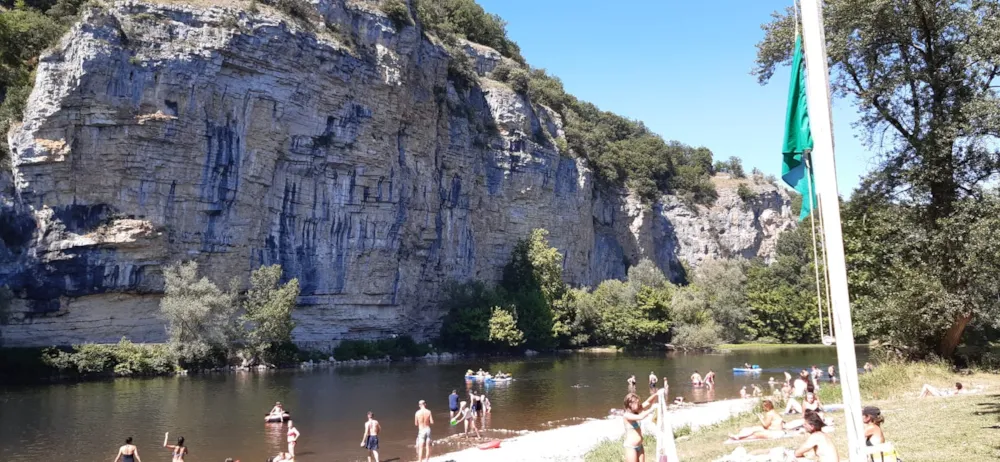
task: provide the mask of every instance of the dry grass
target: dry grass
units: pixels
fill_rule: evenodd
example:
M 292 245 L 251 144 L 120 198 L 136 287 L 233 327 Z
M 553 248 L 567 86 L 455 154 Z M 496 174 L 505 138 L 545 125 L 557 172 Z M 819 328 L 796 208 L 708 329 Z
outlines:
M 886 365 L 862 377 L 861 390 L 865 404 L 880 407 L 886 419 L 883 429 L 889 441 L 893 442 L 903 459 L 907 461 L 953 461 L 958 462 L 1000 460 L 1000 375 L 983 373 L 963 375 L 953 373 L 940 364 L 911 364 L 907 365 Z M 717 425 L 699 430 L 689 438 L 677 441 L 681 460 L 712 461 L 732 452 L 739 445 L 722 445 L 728 436 L 744 427 L 756 424 L 756 418 L 750 414 L 735 417 Z M 984 386 L 985 392 L 944 398 L 916 398 L 922 383 L 928 383 L 943 388 L 951 387 L 957 381 L 969 387 Z M 805 436 L 774 441 L 747 442 L 743 445 L 751 454 L 765 454 L 773 447 L 794 448 L 804 440 Z M 608 441 L 602 444 L 588 455 L 587 462 L 617 461 L 622 459 L 621 443 Z M 836 429 L 833 437 L 842 456 L 846 454 L 847 442 L 843 424 L 843 413 L 832 414 Z M 647 443 L 647 451 L 652 451 L 656 443 Z M 830 395 L 836 396 L 835 387 L 825 387 L 831 390 Z

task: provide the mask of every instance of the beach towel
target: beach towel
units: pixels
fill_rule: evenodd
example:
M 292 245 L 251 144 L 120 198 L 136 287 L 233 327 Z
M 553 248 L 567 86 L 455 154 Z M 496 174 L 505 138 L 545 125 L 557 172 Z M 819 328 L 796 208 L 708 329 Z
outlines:
M 806 435 L 806 433 L 799 431 L 786 431 L 782 436 L 764 439 L 754 439 L 732 440 L 727 440 L 722 444 L 729 445 L 768 441 L 780 440 L 797 437 Z M 835 427 L 828 425 L 823 427 L 823 433 L 831 433 Z
M 667 411 L 667 407 L 666 394 L 664 389 L 657 390 L 658 396 L 656 418 L 655 434 L 657 441 L 657 446 L 654 460 L 657 462 L 678 462 L 679 460 L 677 453 L 673 430 Z

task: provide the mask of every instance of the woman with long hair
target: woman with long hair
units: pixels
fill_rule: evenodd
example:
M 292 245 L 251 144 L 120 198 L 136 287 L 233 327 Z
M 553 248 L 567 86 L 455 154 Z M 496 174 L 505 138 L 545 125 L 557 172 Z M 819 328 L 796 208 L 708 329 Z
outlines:
M 625 459 L 626 462 L 645 462 L 645 458 L 643 444 L 643 437 L 641 429 L 641 421 L 648 417 L 655 410 L 650 407 L 658 398 L 659 394 L 655 393 L 644 401 L 640 402 L 639 396 L 633 393 L 628 393 L 624 399 L 624 404 L 623 421 L 625 428 L 625 437 L 623 442 Z
M 189 453 L 188 448 L 184 446 L 185 441 L 184 437 L 178 437 L 176 445 L 169 445 L 167 444 L 169 433 L 166 433 L 164 441 L 163 446 L 164 447 L 171 450 L 172 462 L 183 462 L 185 456 Z

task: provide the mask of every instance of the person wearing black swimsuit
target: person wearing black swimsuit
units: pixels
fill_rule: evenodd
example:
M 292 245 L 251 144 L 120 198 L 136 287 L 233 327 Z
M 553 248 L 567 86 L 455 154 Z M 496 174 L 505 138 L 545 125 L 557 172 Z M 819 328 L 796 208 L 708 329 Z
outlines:
M 121 446 L 114 462 L 141 462 L 137 451 L 137 447 L 132 444 L 133 440 L 132 436 L 125 439 L 125 445 Z

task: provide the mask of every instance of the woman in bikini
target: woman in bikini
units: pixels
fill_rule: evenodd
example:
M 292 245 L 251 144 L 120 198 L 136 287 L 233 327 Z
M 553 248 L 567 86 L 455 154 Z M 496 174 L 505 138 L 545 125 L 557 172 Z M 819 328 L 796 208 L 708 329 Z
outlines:
M 189 453 L 188 448 L 183 445 L 185 441 L 184 437 L 178 437 L 176 445 L 167 445 L 169 433 L 166 433 L 164 441 L 163 446 L 171 451 L 172 458 L 172 462 L 183 462 L 185 456 Z
M 730 441 L 769 439 L 784 436 L 784 423 L 781 417 L 775 410 L 773 404 L 770 400 L 764 400 L 762 404 L 765 414 L 757 416 L 762 425 L 749 427 L 742 430 L 737 435 L 730 435 Z
M 137 447 L 132 444 L 134 438 L 128 437 L 125 441 L 125 445 L 121 446 L 114 462 L 141 462 L 137 451 Z
M 293 460 L 295 456 L 295 448 L 297 440 L 300 436 L 300 432 L 294 426 L 292 420 L 288 420 L 287 442 L 288 444 L 288 454 Z
M 623 443 L 626 462 L 645 462 L 643 443 L 643 436 L 641 430 L 641 421 L 650 415 L 655 410 L 650 407 L 658 398 L 659 394 L 655 393 L 646 400 L 640 403 L 640 399 L 635 393 L 629 393 L 624 399 L 624 406 L 623 419 L 626 435 Z

